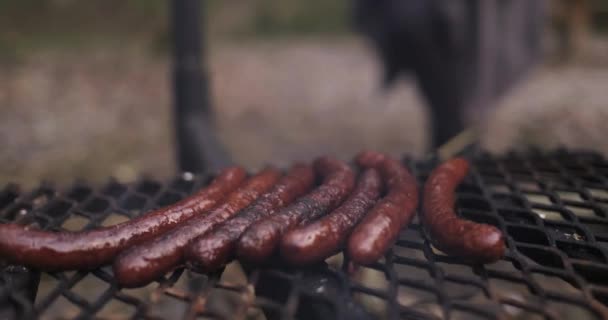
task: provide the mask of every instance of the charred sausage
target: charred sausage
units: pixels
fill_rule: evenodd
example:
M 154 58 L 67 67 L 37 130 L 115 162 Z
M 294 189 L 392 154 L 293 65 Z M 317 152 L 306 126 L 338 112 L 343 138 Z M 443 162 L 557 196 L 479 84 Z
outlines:
M 49 232 L 31 228 L 27 226 L 12 224 L 0 225 L 0 257 L 12 263 L 49 271 L 55 271 L 73 269 L 91 269 L 111 262 L 116 255 L 127 247 L 143 242 L 171 229 L 180 222 L 206 211 L 219 204 L 226 194 L 236 189 L 246 179 L 246 172 L 240 167 L 231 167 L 224 170 L 214 179 L 212 183 L 195 194 L 172 205 L 158 209 L 139 217 L 117 225 L 80 232 Z
M 355 179 L 353 170 L 344 162 L 327 157 L 323 157 L 314 161 L 313 167 L 318 175 L 323 178 L 323 183 L 308 194 L 298 199 L 294 203 L 272 215 L 253 224 L 246 230 L 238 241 L 236 253 L 239 258 L 249 262 L 261 263 L 274 253 L 283 234 L 287 231 L 301 223 L 305 223 L 319 217 L 338 206 L 350 192 L 353 188 Z
M 396 240 L 401 229 L 409 224 L 414 216 L 418 201 L 418 191 L 416 179 L 411 174 L 400 162 L 384 154 L 368 151 L 358 155 L 356 161 L 363 168 L 377 168 L 380 172 L 386 186 L 387 194 L 377 202 L 370 211 L 354 229 L 348 240 L 347 251 L 349 257 L 356 263 L 365 265 L 370 264 L 379 259 L 384 253 Z
M 432 237 L 432 241 L 436 247 L 448 254 L 459 256 L 475 262 L 488 263 L 498 260 L 504 255 L 505 247 L 504 238 L 502 232 L 494 226 L 472 222 L 461 218 L 457 216 L 454 209 L 456 188 L 468 173 L 469 164 L 464 158 L 454 158 L 442 164 L 433 171 L 425 184 L 422 221 Z
M 342 205 L 329 214 L 307 225 L 297 227 L 284 235 L 280 244 L 281 255 L 289 262 L 296 265 L 305 265 L 320 262 L 339 251 L 352 230 L 365 214 L 375 203 L 381 192 L 381 177 L 376 169 L 367 169 L 360 176 L 355 189 Z
M 237 212 L 250 204 L 258 197 L 270 189 L 281 176 L 281 172 L 273 168 L 268 168 L 250 178 L 238 189 L 229 194 L 225 202 L 208 213 L 203 215 L 197 215 L 183 222 L 172 230 L 158 237 L 128 249 L 118 256 L 113 265 L 114 276 L 122 287 L 137 287 L 153 281 L 179 265 L 183 260 L 183 251 L 188 242 L 229 218 Z
M 240 212 L 235 216 L 208 233 L 197 238 L 186 247 L 185 258 L 190 267 L 202 271 L 213 271 L 220 268 L 233 258 L 237 240 L 249 225 L 261 219 L 267 217 L 288 204 L 298 197 L 309 191 L 314 182 L 314 173 L 312 166 L 296 164 L 289 171 L 273 188 L 270 192 L 263 195 L 250 206 Z

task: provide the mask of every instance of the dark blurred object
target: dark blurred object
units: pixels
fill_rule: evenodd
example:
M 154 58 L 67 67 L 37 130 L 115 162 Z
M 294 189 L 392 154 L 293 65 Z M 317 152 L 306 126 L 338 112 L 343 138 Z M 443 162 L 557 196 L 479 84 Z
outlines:
M 214 171 L 228 163 L 228 157 L 218 142 L 213 128 L 208 85 L 208 80 L 204 71 L 203 56 L 203 38 L 201 12 L 201 6 L 202 0 L 173 0 L 171 4 L 172 34 L 174 41 L 174 64 L 173 68 L 174 84 L 174 113 L 177 143 L 177 155 L 180 170 L 193 172 Z
M 384 64 L 384 86 L 390 88 L 397 79 L 408 71 L 413 71 L 432 110 L 433 136 L 433 146 L 438 147 L 465 128 L 465 111 L 474 119 L 483 115 L 483 111 L 517 81 L 520 76 L 538 60 L 541 52 L 541 36 L 544 24 L 545 1 L 508 0 L 355 0 L 355 21 L 358 29 L 370 38 Z

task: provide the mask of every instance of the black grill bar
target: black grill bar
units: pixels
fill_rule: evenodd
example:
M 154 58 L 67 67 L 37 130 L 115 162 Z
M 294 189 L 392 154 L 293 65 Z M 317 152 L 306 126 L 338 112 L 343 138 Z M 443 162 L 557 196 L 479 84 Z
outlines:
M 47 318 L 166 318 L 257 319 L 261 313 L 268 319 L 486 319 L 508 318 L 529 319 L 601 319 L 607 316 L 608 303 L 608 160 L 594 153 L 557 151 L 550 153 L 532 152 L 512 153 L 499 157 L 481 153 L 471 155 L 472 171 L 457 190 L 457 213 L 466 218 L 494 225 L 507 234 L 507 255 L 499 262 L 485 265 L 473 264 L 445 255 L 432 246 L 427 233 L 417 219 L 401 233 L 397 242 L 379 262 L 367 267 L 354 267 L 343 257 L 335 257 L 321 265 L 300 269 L 289 268 L 277 262 L 263 268 L 243 265 L 244 274 L 235 271 L 241 266 L 232 263 L 223 273 L 201 274 L 180 268 L 147 287 L 136 289 L 120 289 L 114 282 L 111 268 L 107 266 L 90 272 L 84 271 L 50 273 L 33 271 L 17 266 L 4 266 L 0 279 L 0 318 L 42 317 Z M 144 176 L 131 185 L 112 180 L 97 188 L 80 181 L 59 192 L 48 182 L 29 192 L 22 192 L 16 185 L 9 185 L 0 191 L 0 222 L 34 223 L 48 230 L 78 230 L 121 222 L 154 208 L 176 202 L 209 182 L 210 176 L 185 173 L 165 183 Z M 406 163 L 421 181 L 425 180 L 437 161 L 417 162 L 406 159 Z

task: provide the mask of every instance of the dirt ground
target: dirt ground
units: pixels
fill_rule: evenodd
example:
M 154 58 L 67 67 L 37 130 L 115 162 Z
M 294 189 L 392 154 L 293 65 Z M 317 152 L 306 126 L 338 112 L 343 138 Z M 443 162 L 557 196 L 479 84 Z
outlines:
M 427 142 L 425 108 L 413 82 L 405 80 L 393 92 L 381 93 L 378 66 L 371 51 L 355 39 L 298 40 L 248 43 L 213 44 L 209 59 L 215 110 L 220 138 L 238 163 L 253 169 L 269 162 L 286 164 L 297 159 L 309 159 L 317 155 L 327 153 L 346 158 L 363 148 L 373 148 L 398 154 L 409 153 L 420 156 L 425 153 Z M 0 185 L 10 181 L 30 186 L 44 179 L 63 184 L 81 178 L 100 183 L 110 176 L 129 181 L 142 172 L 163 178 L 174 172 L 171 125 L 169 69 L 168 57 L 151 54 L 134 43 L 121 46 L 88 49 L 76 52 L 46 50 L 32 54 L 18 63 L 0 66 Z M 488 120 L 483 137 L 483 145 L 496 153 L 531 144 L 546 148 L 560 146 L 591 148 L 608 154 L 607 123 L 608 45 L 599 41 L 583 60 L 573 64 L 556 66 L 548 64 L 538 68 L 502 101 Z

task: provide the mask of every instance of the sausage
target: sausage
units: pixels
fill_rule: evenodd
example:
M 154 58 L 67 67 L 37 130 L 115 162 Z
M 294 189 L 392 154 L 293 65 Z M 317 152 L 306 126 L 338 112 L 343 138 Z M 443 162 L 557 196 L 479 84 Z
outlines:
M 124 287 L 135 287 L 144 285 L 153 281 L 179 265 L 183 260 L 183 251 L 188 242 L 200 235 L 210 230 L 215 226 L 229 218 L 237 212 L 251 204 L 254 200 L 273 186 L 281 176 L 281 172 L 273 168 L 267 168 L 249 179 L 238 189 L 228 195 L 226 201 L 206 214 L 195 216 L 181 223 L 177 227 L 162 235 L 136 246 L 130 248 L 119 254 L 113 265 L 114 276 L 119 284 Z
M 152 238 L 173 228 L 180 222 L 206 211 L 219 204 L 226 194 L 236 189 L 246 179 L 246 172 L 240 167 L 231 167 L 224 170 L 215 178 L 211 184 L 194 194 L 172 205 L 158 209 L 144 215 L 117 225 L 79 232 L 48 232 L 17 224 L 6 224 L 0 225 L 0 256 L 12 263 L 49 271 L 56 271 L 74 269 L 92 269 L 101 265 L 110 263 L 116 255 L 124 249 Z
M 233 258 L 237 240 L 245 230 L 253 223 L 272 214 L 298 197 L 309 191 L 314 182 L 314 172 L 311 165 L 295 164 L 289 171 L 270 192 L 266 193 L 250 206 L 237 214 L 237 215 L 206 234 L 197 238 L 186 247 L 185 254 L 186 260 L 191 268 L 208 272 L 217 270 Z
M 308 194 L 298 199 L 294 203 L 272 215 L 253 224 L 244 232 L 237 244 L 236 254 L 238 258 L 248 262 L 261 263 L 273 254 L 281 237 L 285 232 L 301 223 L 306 223 L 324 214 L 338 206 L 350 192 L 353 188 L 355 178 L 353 170 L 344 162 L 328 157 L 322 157 L 314 160 L 313 167 L 316 173 L 323 178 L 323 183 Z
M 377 202 L 369 212 L 355 228 L 349 238 L 347 246 L 347 255 L 358 264 L 367 265 L 377 261 L 396 240 L 401 229 L 409 224 L 413 218 L 418 204 L 418 191 L 416 179 L 399 161 L 381 153 L 367 151 L 360 154 L 355 158 L 358 165 L 365 168 L 377 168 L 380 172 L 387 190 L 387 194 Z
M 468 173 L 469 164 L 464 158 L 454 158 L 443 163 L 432 172 L 425 185 L 422 220 L 425 227 L 429 232 L 436 247 L 448 254 L 462 257 L 474 262 L 489 263 L 499 260 L 504 255 L 505 249 L 504 237 L 501 231 L 495 227 L 490 225 L 477 223 L 463 219 L 457 216 L 454 209 L 455 201 L 455 189 Z
M 280 252 L 284 259 L 295 265 L 306 265 L 322 261 L 340 250 L 352 230 L 365 214 L 374 204 L 380 195 L 382 184 L 380 175 L 376 169 L 367 169 L 360 176 L 355 189 L 342 205 L 329 214 L 307 225 L 297 227 L 284 235 L 280 244 Z

